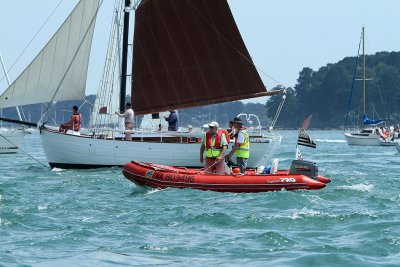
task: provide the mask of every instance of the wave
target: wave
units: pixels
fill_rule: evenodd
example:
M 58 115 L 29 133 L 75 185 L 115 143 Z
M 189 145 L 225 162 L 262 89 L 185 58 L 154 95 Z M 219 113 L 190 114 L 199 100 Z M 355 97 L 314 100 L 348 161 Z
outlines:
M 145 187 L 134 185 L 134 186 L 130 194 L 130 195 L 135 196 L 148 195 L 156 193 L 162 191 L 161 189 L 156 189 Z
M 346 143 L 346 140 L 340 139 L 314 139 L 314 141 L 319 142 L 334 143 Z
M 370 192 L 374 185 L 370 184 L 356 184 L 352 185 L 339 186 L 335 189 L 354 190 L 352 191 L 366 192 Z

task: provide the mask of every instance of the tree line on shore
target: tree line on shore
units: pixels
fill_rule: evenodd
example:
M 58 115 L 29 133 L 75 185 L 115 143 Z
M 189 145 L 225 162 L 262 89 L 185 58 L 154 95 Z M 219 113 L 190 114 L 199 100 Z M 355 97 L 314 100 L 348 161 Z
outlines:
M 299 127 L 304 119 L 310 115 L 313 115 L 311 128 L 322 129 L 340 129 L 344 124 L 348 109 L 350 105 L 349 121 L 353 126 L 360 122 L 363 114 L 361 71 L 360 61 L 356 67 L 356 57 L 347 57 L 334 64 L 330 63 L 315 71 L 308 67 L 304 67 L 300 72 L 295 87 L 286 88 L 286 99 L 275 127 L 285 129 L 295 129 Z M 367 115 L 371 118 L 386 118 L 388 124 L 400 124 L 400 106 L 398 102 L 400 95 L 400 52 L 379 52 L 373 55 L 366 55 L 366 76 L 368 80 L 366 84 L 366 103 Z M 239 101 L 178 110 L 179 125 L 183 127 L 190 125 L 197 127 L 211 121 L 217 121 L 223 126 L 240 113 L 253 114 L 258 116 L 263 127 L 269 127 L 282 99 L 282 95 L 277 95 L 269 98 L 265 104 L 255 103 L 244 103 Z M 68 120 L 71 114 L 71 107 L 75 105 L 82 106 L 80 110 L 82 114 L 84 127 L 88 124 L 92 106 L 81 101 L 62 101 L 55 104 L 53 116 L 55 122 L 60 123 Z M 43 110 L 43 104 L 23 106 L 24 120 L 34 122 L 38 121 Z M 14 108 L 2 109 L 2 117 L 17 119 L 17 114 Z M 95 95 L 86 96 L 86 102 L 94 103 Z M 356 70 L 353 92 L 351 96 L 354 72 Z M 349 103 L 350 95 L 353 100 Z M 255 121 L 254 126 L 259 125 Z
M 296 85 L 292 88 L 287 88 L 286 101 L 277 123 L 278 127 L 287 128 L 300 127 L 302 120 L 312 114 L 312 128 L 324 129 L 339 128 L 344 126 L 348 109 L 350 110 L 348 119 L 350 126 L 360 126 L 363 113 L 363 81 L 362 59 L 356 65 L 356 57 L 347 57 L 334 64 L 328 64 L 315 71 L 310 68 L 306 67 L 301 70 Z M 387 120 L 387 124 L 394 125 L 400 123 L 400 106 L 398 102 L 400 98 L 400 52 L 379 52 L 373 55 L 366 55 L 366 88 L 365 101 L 366 115 L 370 118 L 383 118 Z M 273 96 L 268 100 L 267 105 L 276 106 L 279 101 L 279 97 Z M 354 90 L 352 90 L 353 76 L 355 77 L 354 84 Z

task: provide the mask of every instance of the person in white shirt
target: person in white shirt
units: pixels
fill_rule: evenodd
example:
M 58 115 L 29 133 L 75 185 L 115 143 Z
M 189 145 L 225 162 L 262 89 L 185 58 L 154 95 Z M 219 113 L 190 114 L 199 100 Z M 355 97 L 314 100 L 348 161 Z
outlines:
M 133 111 L 131 103 L 127 103 L 125 112 L 122 114 L 118 112 L 115 113 L 120 117 L 124 117 L 125 118 L 124 122 L 125 126 L 125 130 L 130 130 L 127 132 L 125 132 L 125 140 L 127 141 L 131 141 L 132 139 L 131 130 L 133 129 L 134 125 L 134 111 Z

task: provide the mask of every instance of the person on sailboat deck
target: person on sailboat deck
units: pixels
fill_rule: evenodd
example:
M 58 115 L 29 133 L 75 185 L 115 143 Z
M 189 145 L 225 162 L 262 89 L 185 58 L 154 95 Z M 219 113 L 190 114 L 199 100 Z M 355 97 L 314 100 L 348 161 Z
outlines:
M 129 131 L 125 132 L 125 140 L 127 141 L 131 141 L 132 139 L 131 130 L 133 129 L 134 123 L 134 111 L 132 110 L 132 106 L 130 102 L 126 103 L 126 108 L 125 112 L 121 114 L 122 113 L 116 112 L 116 114 L 120 117 L 124 117 L 125 119 L 124 121 L 125 129 Z
M 175 110 L 171 110 L 169 116 L 164 116 L 164 118 L 167 122 L 168 120 L 168 131 L 177 131 L 178 129 L 178 118 Z
M 204 151 L 206 151 L 205 164 L 204 168 L 206 173 L 212 173 L 214 172 L 218 174 L 225 174 L 225 163 L 223 159 L 224 158 L 224 154 L 227 149 L 228 144 L 226 140 L 225 134 L 220 130 L 218 128 L 219 126 L 217 122 L 213 121 L 208 124 L 209 129 L 204 135 L 203 140 L 201 144 L 200 151 L 200 162 L 203 163 L 205 158 L 203 157 Z
M 380 136 L 378 137 L 385 141 L 386 139 L 386 138 L 381 129 L 380 128 L 376 128 L 375 131 L 376 135 Z
M 248 159 L 250 154 L 250 139 L 241 119 L 237 117 L 233 119 L 233 122 L 234 126 L 237 131 L 237 135 L 235 139 L 235 143 L 230 153 L 228 153 L 226 157 L 228 161 L 234 154 L 236 154 L 237 160 L 237 165 L 240 169 L 241 173 L 245 173 L 246 168 Z
M 392 140 L 394 141 L 394 140 L 399 138 L 399 127 L 397 126 L 395 127 L 394 127 Z
M 81 125 L 82 119 L 82 115 L 79 113 L 78 108 L 77 106 L 73 106 L 72 110 L 73 114 L 71 116 L 70 121 L 67 122 L 60 125 L 59 129 L 59 133 L 60 132 L 66 133 L 68 130 L 72 130 L 76 132 L 79 132 Z

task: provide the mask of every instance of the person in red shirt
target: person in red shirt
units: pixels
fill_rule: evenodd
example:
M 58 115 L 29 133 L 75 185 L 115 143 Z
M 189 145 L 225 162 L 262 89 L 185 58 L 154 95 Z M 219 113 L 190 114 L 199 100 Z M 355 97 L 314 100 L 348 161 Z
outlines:
M 73 106 L 72 111 L 73 111 L 73 115 L 72 113 L 71 117 L 70 121 L 67 122 L 60 125 L 59 132 L 61 132 L 65 133 L 69 130 L 72 130 L 76 132 L 79 132 L 81 126 L 82 118 L 81 114 L 79 113 L 78 108 L 77 106 Z

